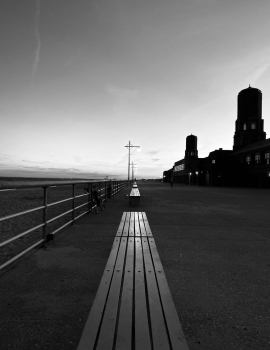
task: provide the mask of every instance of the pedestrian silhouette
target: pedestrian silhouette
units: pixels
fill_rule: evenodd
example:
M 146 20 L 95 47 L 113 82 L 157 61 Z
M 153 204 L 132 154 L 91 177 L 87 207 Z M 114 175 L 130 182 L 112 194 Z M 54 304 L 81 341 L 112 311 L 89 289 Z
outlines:
M 99 195 L 99 193 L 96 187 L 96 185 L 93 185 L 92 188 L 92 196 L 94 204 L 96 204 L 95 207 L 95 211 L 97 215 L 98 213 L 98 207 L 103 211 L 105 207 L 105 206 L 102 202 L 102 200 Z

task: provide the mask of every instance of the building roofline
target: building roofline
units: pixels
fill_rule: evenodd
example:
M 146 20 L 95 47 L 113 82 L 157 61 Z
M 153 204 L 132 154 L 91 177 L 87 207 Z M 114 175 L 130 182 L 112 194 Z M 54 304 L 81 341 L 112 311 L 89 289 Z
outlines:
M 244 153 L 251 151 L 253 151 L 261 149 L 268 147 L 270 148 L 270 138 L 267 139 L 262 141 L 259 141 L 246 146 L 232 153 L 232 156 Z

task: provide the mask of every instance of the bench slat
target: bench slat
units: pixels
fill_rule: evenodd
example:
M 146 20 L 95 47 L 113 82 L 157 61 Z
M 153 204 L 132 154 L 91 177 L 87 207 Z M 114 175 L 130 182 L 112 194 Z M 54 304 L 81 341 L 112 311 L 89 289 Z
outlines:
M 142 212 L 143 220 L 146 222 L 148 222 L 148 220 L 145 212 Z
M 126 215 L 128 213 L 124 212 L 122 216 L 122 218 L 120 222 L 119 229 L 118 227 L 117 234 L 115 235 L 120 236 L 122 235 L 122 233 L 125 221 Z
M 130 237 L 128 240 L 128 245 L 127 250 L 125 271 L 123 285 L 119 318 L 116 342 L 116 350 L 132 350 L 132 328 L 133 306 L 133 288 L 134 266 L 134 238 Z
M 133 188 L 130 193 L 130 196 L 140 196 L 140 192 L 139 192 L 138 188 Z
M 129 235 L 130 236 L 134 237 L 134 233 L 135 225 L 134 227 L 135 213 L 133 212 L 131 212 L 130 220 Z
M 122 236 L 128 236 L 129 229 L 130 213 L 128 212 L 126 216 L 126 219 L 124 227 L 122 234 Z
M 120 237 L 115 237 L 114 241 L 110 255 L 104 272 L 94 301 L 88 318 L 78 346 L 77 350 L 87 350 L 94 349 L 94 346 L 98 332 L 100 323 L 104 310 L 106 300 L 108 293 L 111 280 L 113 274 L 113 270 L 117 256 L 119 248 L 120 242 Z
M 145 225 L 144 225 L 142 213 L 140 213 L 138 214 L 139 220 L 140 229 L 141 233 L 141 236 L 146 236 L 146 232 Z
M 102 322 L 96 350 L 112 349 L 112 344 L 113 346 L 116 325 L 119 300 L 123 271 L 124 262 L 127 242 L 127 237 L 120 237 L 121 240 L 118 254 L 112 279 L 110 289 Z
M 148 239 L 146 238 L 142 238 L 142 242 L 144 259 L 147 288 L 148 297 L 151 323 L 153 346 L 154 350 L 170 350 L 170 345 L 167 332 L 162 310 L 156 278 L 149 247 L 148 243 Z
M 151 349 L 151 341 L 150 334 L 148 317 L 147 312 L 147 303 L 146 299 L 145 288 L 144 269 L 142 251 L 141 238 L 135 237 L 136 256 L 135 275 L 135 350 L 146 350 Z
M 160 295 L 166 320 L 168 330 L 172 347 L 173 350 L 188 350 L 188 345 L 187 345 L 175 307 L 167 281 L 160 258 L 157 249 L 154 239 L 149 239 L 149 246 L 150 248 L 157 279 L 159 287 Z
M 150 228 L 149 223 L 146 217 L 146 215 L 147 214 L 143 213 L 144 225 L 145 225 L 146 233 L 147 236 L 152 236 L 152 232 Z
M 134 235 L 137 237 L 138 236 L 140 237 L 141 236 L 140 231 L 139 221 L 138 214 L 139 213 L 135 212 L 135 221 L 134 219 L 135 223 L 135 231 Z

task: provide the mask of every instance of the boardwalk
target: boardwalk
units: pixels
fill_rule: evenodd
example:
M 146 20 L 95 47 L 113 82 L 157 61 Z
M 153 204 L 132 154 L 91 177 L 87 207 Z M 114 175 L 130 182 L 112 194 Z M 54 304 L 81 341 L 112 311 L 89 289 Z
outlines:
M 270 292 L 270 217 L 269 212 L 270 190 L 211 188 L 175 184 L 172 190 L 169 184 L 137 182 L 142 196 L 140 205 L 136 210 L 145 211 L 150 222 L 160 256 L 188 345 L 190 350 L 205 349 L 221 350 L 248 349 L 252 350 L 269 348 L 270 306 L 269 296 Z M 105 266 L 123 211 L 131 211 L 127 195 L 131 190 L 126 188 L 108 202 L 106 209 L 98 215 L 91 214 L 63 232 L 50 245 L 48 251 L 40 250 L 24 259 L 17 267 L 0 277 L 1 340 L 0 349 L 25 349 L 75 350 L 79 340 Z

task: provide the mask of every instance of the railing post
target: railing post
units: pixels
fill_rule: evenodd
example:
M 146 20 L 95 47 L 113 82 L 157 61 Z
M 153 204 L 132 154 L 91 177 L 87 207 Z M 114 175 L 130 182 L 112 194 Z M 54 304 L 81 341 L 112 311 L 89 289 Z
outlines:
M 42 239 L 44 239 L 43 244 L 42 242 L 42 247 L 47 247 L 46 242 L 47 224 L 47 199 L 48 187 L 46 186 L 44 187 L 43 188 L 43 207 L 44 205 L 43 212 L 43 221 L 44 225 L 42 231 Z
M 91 195 L 91 191 L 92 193 L 90 186 L 90 182 L 88 185 L 88 198 L 87 196 L 88 200 L 88 211 L 91 212 L 92 210 Z
M 93 202 L 92 193 L 92 182 L 90 186 L 91 186 L 90 193 L 91 191 L 91 213 L 93 208 L 92 206 Z
M 100 182 L 100 188 L 99 186 L 100 190 L 100 201 L 102 205 L 103 201 L 103 196 L 102 198 L 103 193 L 101 192 L 103 192 L 102 188 L 103 182 Z
M 105 202 L 107 199 L 107 189 L 106 182 L 105 180 L 104 190 L 104 194 L 105 194 L 104 198 Z
M 72 207 L 73 211 L 72 212 L 72 226 L 75 220 L 75 184 L 72 184 L 72 198 L 73 196 L 72 203 Z

